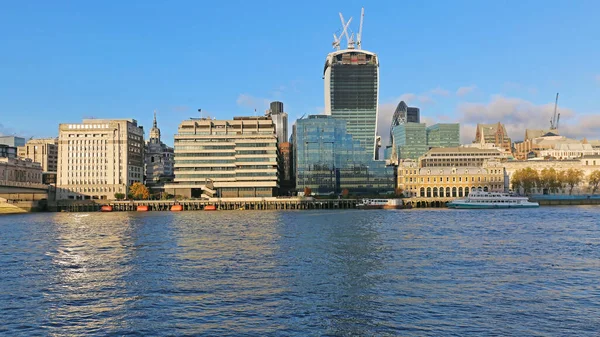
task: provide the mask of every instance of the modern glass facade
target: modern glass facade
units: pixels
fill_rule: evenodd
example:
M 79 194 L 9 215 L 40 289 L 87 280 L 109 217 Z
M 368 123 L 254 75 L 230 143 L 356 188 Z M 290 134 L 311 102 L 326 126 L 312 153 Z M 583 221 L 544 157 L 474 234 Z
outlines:
M 460 144 L 460 138 L 459 123 L 440 123 L 427 127 L 426 131 L 427 137 L 427 141 L 428 149 L 432 148 L 447 147 L 458 147 Z
M 392 132 L 393 142 L 396 147 L 398 159 L 417 159 L 427 152 L 428 148 L 427 144 L 426 127 L 425 123 L 405 123 L 393 127 Z
M 296 189 L 301 192 L 305 187 L 309 187 L 313 193 L 320 194 L 340 193 L 344 188 L 355 194 L 375 194 L 393 192 L 395 187 L 394 168 L 385 166 L 385 162 L 373 160 L 371 151 L 364 148 L 359 140 L 355 139 L 348 131 L 346 121 L 331 116 L 321 115 L 312 115 L 305 119 L 300 119 L 296 122 L 293 135 L 294 165 L 296 176 Z
M 375 140 L 377 120 L 379 73 L 379 65 L 377 55 L 361 50 L 343 50 L 328 54 L 324 72 L 325 86 L 325 112 L 334 118 L 346 121 L 347 132 L 364 147 L 370 151 L 371 159 L 375 154 Z

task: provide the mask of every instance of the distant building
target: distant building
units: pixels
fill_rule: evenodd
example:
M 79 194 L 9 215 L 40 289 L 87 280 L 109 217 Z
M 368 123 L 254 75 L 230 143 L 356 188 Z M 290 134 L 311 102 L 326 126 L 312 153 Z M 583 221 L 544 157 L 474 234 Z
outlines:
M 409 159 L 417 159 L 428 151 L 426 127 L 425 123 L 406 123 L 395 126 L 392 130 L 392 157 L 395 150 L 398 160 Z
M 505 171 L 500 162 L 492 160 L 486 162 L 480 166 L 459 166 L 425 167 L 420 166 L 417 161 L 412 160 L 401 161 L 398 167 L 398 187 L 404 191 L 404 195 L 408 197 L 439 198 L 454 198 L 466 196 L 474 189 L 480 189 L 484 191 L 501 192 L 505 191 Z
M 10 182 L 36 184 L 42 184 L 42 168 L 39 163 L 33 162 L 29 159 L 25 159 L 2 157 L 4 158 L 0 158 L 0 180 Z
M 12 147 L 17 147 L 24 146 L 25 144 L 25 139 L 21 137 L 11 136 L 0 136 L 0 145 L 6 145 Z
M 174 177 L 174 149 L 168 146 L 161 141 L 161 132 L 157 125 L 156 113 L 154 113 L 153 127 L 150 131 L 149 138 L 146 142 L 145 147 L 145 181 L 146 185 L 151 186 L 166 182 L 172 181 Z
M 362 142 L 354 138 L 346 127 L 346 121 L 325 115 L 312 115 L 307 118 L 297 120 L 295 124 L 293 141 L 294 159 L 294 165 L 296 180 L 296 188 L 300 194 L 307 186 L 316 194 L 339 194 L 345 189 L 354 194 L 383 194 L 393 192 L 395 185 L 395 176 L 393 167 L 385 167 L 385 162 L 373 160 L 372 153 L 365 150 Z
M 269 197 L 276 196 L 279 190 L 278 153 L 275 126 L 270 117 L 235 117 L 231 120 L 214 120 L 203 118 L 186 120 L 181 123 L 175 136 L 175 176 L 174 183 L 165 185 L 165 191 L 172 194 L 195 198 L 206 198 L 215 195 L 221 197 Z
M 267 112 L 267 116 L 270 117 L 275 125 L 275 129 L 278 141 L 280 143 L 288 142 L 288 114 L 283 111 L 283 103 L 278 101 L 270 103 L 270 108 Z
M 76 124 L 59 124 L 58 173 L 56 199 L 114 199 L 115 193 L 127 194 L 129 186 L 136 182 L 143 182 L 144 168 L 144 129 L 133 119 L 84 119 L 82 123 Z
M 27 141 L 25 145 L 18 148 L 18 157 L 31 159 L 34 162 L 40 163 L 44 172 L 51 172 L 56 173 L 58 169 L 58 138 L 47 138 L 43 139 L 31 139 Z
M 17 148 L 15 147 L 9 146 L 4 144 L 0 144 L 0 158 L 17 158 Z
M 466 147 L 453 147 L 451 148 L 433 148 L 419 158 L 419 163 L 420 167 L 479 167 L 483 165 L 485 161 L 492 159 L 499 159 L 503 158 L 503 153 L 498 149 L 482 149 Z
M 409 123 L 420 123 L 420 109 L 416 107 L 407 107 L 406 120 Z
M 507 152 L 512 152 L 512 146 L 511 139 L 507 133 L 504 125 L 500 123 L 494 124 L 477 124 L 477 128 L 474 143 L 489 143 L 493 144 L 497 147 Z
M 458 123 L 440 123 L 433 125 L 426 128 L 427 141 L 427 145 L 428 149 L 434 148 L 445 147 L 458 147 L 460 144 L 460 127 Z

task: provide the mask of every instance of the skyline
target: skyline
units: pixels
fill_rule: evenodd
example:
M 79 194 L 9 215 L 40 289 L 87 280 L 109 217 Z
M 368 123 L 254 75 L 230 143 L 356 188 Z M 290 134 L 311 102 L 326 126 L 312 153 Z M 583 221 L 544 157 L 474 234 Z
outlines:
M 354 19 L 351 26 L 356 33 L 361 6 L 365 7 L 363 49 L 376 53 L 380 59 L 379 134 L 385 147 L 391 117 L 400 99 L 420 108 L 423 122 L 460 122 L 462 142 L 474 140 L 476 123 L 503 122 L 512 140 L 522 140 L 525 127 L 548 128 L 556 92 L 560 92 L 561 134 L 577 138 L 600 138 L 600 120 L 594 121 L 600 109 L 594 98 L 600 93 L 600 48 L 590 43 L 600 32 L 593 18 L 600 5 L 592 2 L 569 4 L 552 1 L 511 2 L 507 6 L 466 1 L 437 5 L 384 3 L 365 4 L 355 1 L 307 4 L 301 8 L 275 2 L 263 2 L 261 6 L 233 1 L 208 7 L 192 2 L 178 2 L 176 6 L 154 3 L 105 3 L 102 8 L 89 4 L 9 3 L 0 15 L 0 35 L 8 52 L 0 53 L 0 76 L 8 81 L 0 81 L 0 133 L 39 138 L 57 136 L 59 123 L 79 122 L 86 117 L 107 118 L 134 118 L 150 132 L 154 110 L 158 110 L 158 122 L 165 142 L 171 145 L 179 123 L 183 120 L 198 115 L 197 108 L 218 120 L 240 115 L 262 114 L 272 100 L 283 101 L 292 124 L 299 116 L 321 113 L 324 107 L 322 69 L 325 58 L 331 51 L 332 33 L 340 33 L 339 12 Z

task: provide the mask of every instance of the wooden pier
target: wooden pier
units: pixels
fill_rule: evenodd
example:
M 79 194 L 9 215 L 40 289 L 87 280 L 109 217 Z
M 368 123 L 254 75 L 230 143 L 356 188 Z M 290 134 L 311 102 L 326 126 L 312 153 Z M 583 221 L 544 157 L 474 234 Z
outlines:
M 355 209 L 358 200 L 354 199 L 318 199 L 310 200 L 302 199 L 287 198 L 283 199 L 245 200 L 182 200 L 178 201 L 168 200 L 109 201 L 97 200 L 73 201 L 60 201 L 56 203 L 54 210 L 59 212 L 63 211 L 72 212 L 88 212 L 99 211 L 102 205 L 111 205 L 114 211 L 136 211 L 138 205 L 143 205 L 148 206 L 148 211 L 170 211 L 171 206 L 178 204 L 182 206 L 184 211 L 200 211 L 209 205 L 214 205 L 217 210 L 298 210 L 321 209 Z

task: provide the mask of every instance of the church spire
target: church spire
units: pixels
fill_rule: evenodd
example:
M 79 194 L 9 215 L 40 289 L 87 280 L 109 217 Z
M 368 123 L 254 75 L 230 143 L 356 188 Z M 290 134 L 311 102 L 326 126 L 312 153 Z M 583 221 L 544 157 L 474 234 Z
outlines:
M 157 123 L 156 114 L 156 110 L 154 110 L 154 115 L 153 124 L 153 128 L 157 128 Z
M 154 114 L 153 125 L 152 129 L 150 131 L 150 138 L 151 142 L 158 143 L 160 142 L 160 129 L 157 127 L 156 110 L 154 110 Z

